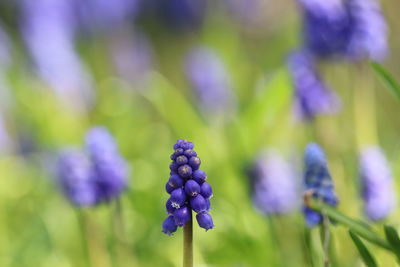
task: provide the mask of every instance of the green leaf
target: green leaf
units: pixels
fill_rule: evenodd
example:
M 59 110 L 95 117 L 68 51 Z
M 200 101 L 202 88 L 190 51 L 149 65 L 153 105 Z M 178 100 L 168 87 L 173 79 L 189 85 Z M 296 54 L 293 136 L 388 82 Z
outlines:
M 371 64 L 376 74 L 384 85 L 399 99 L 400 99 L 400 85 L 386 69 L 381 65 L 375 62 L 372 62 Z
M 332 220 L 336 221 L 336 222 L 348 227 L 351 231 L 362 237 L 372 243 L 388 250 L 392 251 L 392 247 L 383 239 L 369 227 L 365 223 L 361 223 L 358 221 L 348 217 L 335 209 L 336 208 L 321 202 L 316 203 L 312 203 L 311 207 L 318 211 L 322 211 Z
M 366 265 L 366 266 L 371 267 L 377 267 L 376 261 L 375 260 L 372 255 L 364 244 L 358 236 L 350 230 L 349 229 L 349 233 L 357 249 L 360 254 L 362 259 Z
M 400 260 L 400 239 L 398 234 L 394 227 L 387 225 L 385 225 L 384 228 L 386 238 L 389 243 L 393 248 L 393 250 L 399 260 Z

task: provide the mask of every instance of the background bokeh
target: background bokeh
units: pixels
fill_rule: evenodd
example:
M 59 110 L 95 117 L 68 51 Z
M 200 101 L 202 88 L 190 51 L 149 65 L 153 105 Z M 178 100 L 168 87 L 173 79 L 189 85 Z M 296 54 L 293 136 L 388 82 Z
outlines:
M 299 185 L 302 178 L 302 153 L 307 142 L 317 142 L 324 148 L 340 202 L 338 209 L 354 218 L 364 219 L 358 174 L 358 152 L 364 144 L 379 144 L 385 152 L 391 167 L 397 189 L 400 175 L 399 103 L 394 96 L 380 84 L 368 62 L 354 63 L 339 61 L 321 62 L 319 69 L 325 81 L 341 98 L 341 110 L 336 114 L 321 116 L 310 122 L 305 122 L 293 116 L 293 90 L 286 62 L 287 55 L 301 44 L 301 14 L 294 1 L 251 0 L 197 1 L 142 1 L 96 1 L 95 7 L 75 1 L 54 1 L 51 8 L 45 9 L 47 0 L 0 1 L 0 266 L 86 266 L 84 243 L 88 244 L 91 266 L 180 266 L 182 251 L 182 230 L 170 237 L 161 232 L 161 224 L 165 217 L 165 184 L 169 176 L 169 156 L 177 139 L 187 139 L 194 143 L 214 192 L 211 202 L 215 228 L 207 232 L 194 226 L 194 266 L 312 266 L 310 257 L 321 263 L 322 249 L 319 239 L 319 228 L 307 230 L 301 212 L 301 197 L 297 209 L 288 215 L 266 216 L 256 210 L 252 202 L 249 169 L 259 152 L 273 148 L 290 161 Z M 114 203 L 79 209 L 70 204 L 60 191 L 55 173 L 58 152 L 66 146 L 82 146 L 85 133 L 92 125 L 105 125 L 115 137 L 121 152 L 130 165 L 129 189 L 121 195 L 121 208 Z M 187 77 L 186 54 L 196 47 L 206 47 L 219 57 L 226 69 L 226 85 L 228 92 L 216 101 L 214 107 L 229 98 L 229 109 L 213 109 L 204 105 Z M 399 2 L 393 0 L 383 0 L 381 4 L 390 29 L 390 55 L 382 64 L 400 80 L 400 27 L 398 19 Z M 344 226 L 332 227 L 333 266 L 363 266 Z M 381 266 L 396 266 L 394 255 L 368 244 Z M 397 207 L 385 222 L 399 227 L 400 214 Z M 115 216 L 119 207 L 123 216 Z M 187 8 L 181 7 L 179 2 L 186 2 Z

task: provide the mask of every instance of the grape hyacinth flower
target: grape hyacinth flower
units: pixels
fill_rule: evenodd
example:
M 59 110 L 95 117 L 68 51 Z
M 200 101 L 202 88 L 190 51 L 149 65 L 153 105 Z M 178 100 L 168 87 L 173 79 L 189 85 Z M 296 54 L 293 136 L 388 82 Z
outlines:
M 288 64 L 295 90 L 295 109 L 296 115 L 300 118 L 310 120 L 319 114 L 331 114 L 337 112 L 341 106 L 337 95 L 329 89 L 320 78 L 315 65 L 313 56 L 306 51 L 298 51 L 293 53 L 289 57 Z
M 69 200 L 76 206 L 89 206 L 98 204 L 103 202 L 108 203 L 113 200 L 118 198 L 127 185 L 127 167 L 125 161 L 119 153 L 117 146 L 111 134 L 103 127 L 96 126 L 90 129 L 86 136 L 86 146 L 84 150 L 74 150 L 68 149 L 63 152 L 59 158 L 58 163 L 58 178 L 63 191 Z
M 329 205 L 336 207 L 338 203 L 338 199 L 335 193 L 333 182 L 327 166 L 325 155 L 321 147 L 313 142 L 307 145 L 304 155 L 305 170 L 304 175 L 305 194 L 310 194 L 313 198 L 318 199 Z M 321 223 L 323 219 L 322 215 L 318 212 L 306 206 L 303 209 L 303 211 L 307 226 L 312 227 Z
M 374 60 L 381 60 L 387 55 L 387 26 L 377 1 L 373 0 L 298 0 L 299 5 L 303 12 L 304 16 L 304 47 L 319 58 L 330 58 L 335 57 L 346 58 L 352 60 L 360 60 L 364 58 L 370 58 Z
M 124 160 L 119 153 L 114 139 L 105 127 L 94 127 L 86 134 L 86 147 L 93 165 L 94 179 L 98 187 L 100 198 L 104 201 L 108 202 L 113 199 L 117 198 L 126 187 L 127 185 L 127 168 Z
M 90 161 L 84 152 L 77 150 L 71 150 L 71 149 L 63 152 L 59 158 L 57 171 L 62 189 L 66 197 L 76 206 L 91 206 L 97 204 L 99 200 L 99 197 L 96 183 L 94 179 L 93 180 L 92 167 Z
M 375 221 L 383 219 L 388 216 L 390 212 L 394 209 L 396 200 L 392 176 L 388 163 L 382 150 L 378 147 L 368 147 L 363 149 L 359 158 L 359 169 L 362 186 L 362 195 L 364 199 L 364 209 L 365 213 L 369 219 Z
M 185 226 L 188 222 L 192 220 L 192 210 L 197 213 L 196 218 L 199 226 L 207 230 L 211 229 L 214 227 L 211 215 L 209 215 L 210 207 L 210 202 L 209 200 L 212 196 L 212 189 L 210 185 L 205 182 L 207 178 L 205 172 L 199 169 L 200 165 L 200 160 L 197 155 L 197 153 L 193 150 L 194 146 L 191 142 L 184 140 L 178 140 L 173 147 L 175 151 L 171 156 L 172 162 L 170 166 L 170 177 L 166 185 L 166 191 L 171 195 L 166 204 L 167 213 L 171 215 L 165 220 L 162 226 L 164 233 L 171 235 L 180 227 Z
M 26 0 L 21 0 L 21 6 L 22 14 L 21 29 L 28 51 L 35 65 L 38 74 L 49 86 L 53 88 L 63 102 L 75 108 L 71 110 L 76 110 L 83 109 L 91 104 L 93 93 L 91 86 L 91 78 L 75 49 L 74 44 L 77 25 L 73 3 L 76 1 L 62 0 L 38 0 L 34 1 Z M 83 102 L 79 101 L 83 98 Z
M 199 46 L 190 50 L 186 57 L 186 75 L 197 96 L 200 107 L 207 115 L 226 114 L 227 115 L 235 111 L 235 100 L 230 87 L 228 74 L 223 63 L 217 54 L 210 48 Z
M 271 214 L 286 214 L 292 211 L 296 206 L 299 200 L 299 196 L 295 180 L 294 173 L 291 167 L 280 154 L 273 151 L 269 151 L 260 155 L 255 162 L 251 172 L 251 178 L 253 181 L 253 202 L 257 210 L 268 215 Z
M 296 202 L 298 204 L 299 196 L 294 175 L 292 169 L 282 156 L 273 151 L 269 151 L 260 155 L 255 162 L 251 172 L 251 178 L 253 182 L 253 202 L 256 208 L 261 212 L 267 214 L 285 214 L 291 212 L 296 206 Z
M 160 17 L 163 21 L 165 25 L 167 25 L 173 29 L 180 31 L 189 31 L 198 30 L 202 26 L 204 19 L 207 5 L 207 1 L 197 0 L 171 0 L 167 1 L 161 0 L 156 0 L 157 4 L 156 5 L 157 11 L 160 15 Z

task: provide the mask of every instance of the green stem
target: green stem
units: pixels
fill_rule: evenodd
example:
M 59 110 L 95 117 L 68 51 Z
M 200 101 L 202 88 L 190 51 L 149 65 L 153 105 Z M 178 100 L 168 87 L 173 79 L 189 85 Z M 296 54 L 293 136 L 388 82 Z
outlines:
M 368 227 L 355 220 L 350 218 L 343 214 L 338 211 L 333 207 L 324 203 L 312 200 L 310 204 L 311 204 L 311 208 L 317 211 L 322 212 L 332 220 L 342 224 L 346 226 L 351 230 L 358 235 L 362 237 L 370 242 L 375 244 L 390 251 L 393 251 L 390 245 L 376 233 Z
M 330 266 L 329 251 L 330 236 L 329 227 L 330 221 L 329 223 L 329 219 L 324 213 L 323 216 L 323 221 L 321 227 L 321 239 L 323 247 L 324 257 L 324 265 L 325 267 L 329 267 Z
M 193 224 L 192 215 L 191 213 L 189 222 L 183 227 L 184 234 L 183 249 L 183 267 L 193 267 Z M 189 212 L 192 213 L 192 211 Z
M 84 212 L 82 210 L 78 209 L 76 209 L 76 212 L 79 226 L 81 234 L 81 242 L 83 250 L 85 262 L 87 267 L 91 267 L 90 252 L 89 248 L 88 233 L 87 228 L 87 224 Z

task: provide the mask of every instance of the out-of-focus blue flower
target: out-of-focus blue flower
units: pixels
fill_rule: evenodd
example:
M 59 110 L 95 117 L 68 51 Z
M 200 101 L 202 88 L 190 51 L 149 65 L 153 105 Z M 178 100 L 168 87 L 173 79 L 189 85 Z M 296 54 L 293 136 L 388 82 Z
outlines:
M 340 103 L 338 97 L 330 90 L 328 88 L 321 79 L 316 69 L 312 55 L 305 51 L 298 51 L 293 53 L 289 56 L 288 63 L 289 70 L 292 77 L 292 81 L 295 89 L 295 110 L 298 117 L 306 119 L 312 119 L 319 114 L 331 114 L 337 112 L 340 107 Z
M 260 155 L 255 162 L 251 172 L 253 183 L 253 203 L 258 210 L 266 214 L 283 214 L 291 212 L 299 202 L 300 198 L 295 179 L 293 169 L 285 160 L 282 156 L 273 151 L 269 151 Z
M 305 169 L 304 174 L 304 184 L 306 193 L 310 193 L 314 198 L 319 199 L 324 202 L 332 206 L 337 206 L 338 202 L 337 196 L 336 196 L 332 179 L 329 172 L 326 161 L 324 152 L 320 146 L 314 143 L 309 143 L 305 149 L 304 158 Z M 315 211 L 314 211 L 307 207 L 304 207 L 304 215 L 308 226 L 312 227 L 322 222 L 322 215 Z
M 163 224 L 163 232 L 170 235 L 177 230 L 177 226 L 184 226 L 191 218 L 192 209 L 197 213 L 197 219 L 199 226 L 207 230 L 213 228 L 212 218 L 208 213 L 210 209 L 210 202 L 209 198 L 212 197 L 212 189 L 210 185 L 204 182 L 207 177 L 204 171 L 198 169 L 192 172 L 192 167 L 186 163 L 195 163 L 197 169 L 200 165 L 200 160 L 194 150 L 193 152 L 194 144 L 185 140 L 178 140 L 176 144 L 173 146 L 174 152 L 171 156 L 172 163 L 170 164 L 171 175 L 166 185 L 166 191 L 170 194 L 170 198 L 167 200 L 166 207 L 168 214 L 173 214 L 174 224 L 171 219 L 166 219 Z
M 231 114 L 236 110 L 235 101 L 229 83 L 229 78 L 226 70 L 219 56 L 212 49 L 205 47 L 194 47 L 186 56 L 186 75 L 197 95 L 200 107 L 206 114 L 215 116 L 217 114 Z
M 93 178 L 92 166 L 87 156 L 82 151 L 76 150 L 65 150 L 59 158 L 57 171 L 59 180 L 63 191 L 66 197 L 76 206 L 89 206 L 97 204 L 99 200 L 96 182 Z
M 75 50 L 74 43 L 74 36 L 76 28 L 76 18 L 74 15 L 74 1 L 64 0 L 22 0 L 22 22 L 21 22 L 23 37 L 29 52 L 33 60 L 38 73 L 58 94 L 62 100 L 70 105 L 87 105 L 91 100 L 92 94 L 90 77 Z M 84 103 L 78 103 L 81 98 L 85 99 Z
M 378 3 L 376 0 L 347 0 L 348 4 L 349 12 L 352 23 L 352 34 L 349 42 L 348 51 L 349 56 L 353 59 L 358 60 L 366 57 L 376 61 L 381 61 L 388 55 L 388 45 L 387 41 L 388 37 L 388 32 L 387 25 Z
M 139 7 L 139 0 L 90 0 L 82 1 L 78 0 L 76 3 L 76 7 L 81 26 L 92 31 L 103 30 L 114 31 L 133 21 L 138 11 Z
M 314 54 L 321 57 L 329 57 L 343 54 L 346 51 L 351 30 L 350 26 L 350 21 L 345 7 L 342 0 L 298 0 L 299 3 L 304 13 L 304 38 L 305 46 Z
M 98 186 L 101 200 L 108 201 L 118 197 L 127 185 L 127 176 L 128 176 L 126 163 L 119 153 L 114 139 L 105 127 L 94 127 L 86 134 L 86 146 L 93 164 L 94 172 L 94 178 Z
M 364 210 L 369 219 L 374 220 L 378 220 L 383 219 L 388 216 L 395 206 L 395 195 L 392 175 L 388 163 L 382 150 L 378 147 L 369 147 L 362 150 L 359 159 L 359 168 L 363 191 L 364 205 Z
M 157 10 L 166 25 L 169 25 L 172 29 L 185 31 L 190 30 L 195 30 L 199 29 L 202 25 L 205 15 L 206 10 L 207 2 L 206 0 L 170 0 L 166 1 L 162 0 L 156 0 Z
M 304 38 L 305 48 L 309 50 L 315 55 L 322 58 L 333 57 L 345 57 L 355 61 L 367 57 L 377 60 L 382 60 L 387 53 L 387 30 L 386 23 L 376 0 L 349 0 L 345 1 L 339 0 L 298 0 L 299 4 L 303 11 L 304 15 Z
M 149 40 L 140 32 L 136 31 L 132 36 L 129 32 L 125 32 L 116 36 L 111 41 L 111 56 L 117 72 L 121 77 L 131 83 L 133 83 L 138 86 L 142 86 L 153 66 L 153 50 Z

